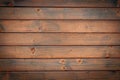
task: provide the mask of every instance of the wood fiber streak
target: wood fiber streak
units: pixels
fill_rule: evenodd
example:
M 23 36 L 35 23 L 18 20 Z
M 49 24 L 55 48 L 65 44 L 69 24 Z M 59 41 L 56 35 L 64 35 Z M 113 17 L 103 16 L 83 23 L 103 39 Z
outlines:
M 119 21 L 120 17 L 120 8 L 5 8 L 1 7 L 0 10 L 0 14 L 3 16 L 0 16 L 0 19 L 99 19 L 99 20 L 103 19 L 101 20 L 105 19 L 106 21 L 106 19 L 109 20 L 107 19 L 112 20 L 116 20 L 118 19 Z

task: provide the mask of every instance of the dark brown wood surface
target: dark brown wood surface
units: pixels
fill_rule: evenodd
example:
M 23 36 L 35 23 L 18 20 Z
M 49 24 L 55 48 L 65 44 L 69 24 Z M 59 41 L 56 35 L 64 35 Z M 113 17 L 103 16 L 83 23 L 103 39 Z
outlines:
M 0 80 L 120 80 L 120 4 L 119 0 L 0 0 Z
M 45 59 L 50 58 L 120 58 L 120 46 L 0 46 L 0 58 L 47 58 Z
M 120 59 L 0 59 L 0 71 L 45 71 L 45 70 L 49 71 L 54 70 L 54 71 L 59 70 L 120 70 L 120 61 L 119 61 Z
M 68 72 L 64 71 L 58 71 L 56 72 L 6 72 L 0 73 L 0 79 L 3 80 L 119 80 L 120 78 L 120 71 L 66 71 Z
M 0 0 L 0 6 L 33 6 L 48 7 L 118 7 L 117 4 L 117 0 Z
M 120 8 L 2 8 L 1 6 L 0 11 L 0 15 L 1 13 L 0 19 L 98 19 L 102 20 L 103 19 L 116 20 L 118 19 L 119 21 L 120 17 Z
M 120 32 L 120 21 L 101 21 L 97 20 L 99 21 L 93 20 L 0 20 L 0 32 Z
M 110 34 L 94 33 L 96 34 L 92 33 L 0 33 L 0 45 L 120 45 L 120 34 L 112 34 L 108 33 Z

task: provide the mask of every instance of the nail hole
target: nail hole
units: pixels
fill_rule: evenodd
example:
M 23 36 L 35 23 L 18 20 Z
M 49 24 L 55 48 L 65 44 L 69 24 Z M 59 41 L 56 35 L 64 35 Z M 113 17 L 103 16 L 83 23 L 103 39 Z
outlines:
M 65 60 L 63 59 L 61 60 L 60 61 L 61 64 L 65 64 Z
M 117 10 L 116 13 L 117 16 L 120 16 L 120 10 Z
M 35 48 L 34 47 L 32 48 L 31 49 L 32 54 L 35 54 Z
M 120 13 L 119 9 L 117 12 L 118 13 Z
M 68 68 L 64 66 L 63 65 L 62 70 L 66 70 Z
M 77 59 L 77 62 L 80 63 L 82 62 L 81 59 Z
M 37 9 L 38 13 L 40 10 L 41 9 Z

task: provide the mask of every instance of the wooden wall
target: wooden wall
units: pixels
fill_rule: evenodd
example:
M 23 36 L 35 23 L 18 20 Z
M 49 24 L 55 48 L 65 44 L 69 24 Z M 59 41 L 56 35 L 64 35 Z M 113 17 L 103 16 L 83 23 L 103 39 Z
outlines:
M 0 80 L 120 80 L 120 0 L 0 0 Z

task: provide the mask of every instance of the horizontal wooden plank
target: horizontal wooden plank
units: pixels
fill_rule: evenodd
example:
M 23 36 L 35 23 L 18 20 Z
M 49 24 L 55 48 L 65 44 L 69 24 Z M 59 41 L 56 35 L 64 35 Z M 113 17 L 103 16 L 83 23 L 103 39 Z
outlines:
M 49 71 L 54 70 L 54 71 L 57 70 L 120 70 L 120 59 L 0 59 L 0 71 L 40 71 L 51 70 Z
M 48 7 L 117 7 L 117 0 L 61 0 L 63 1 L 59 0 L 0 0 L 0 6 L 33 6 Z
M 87 20 L 0 20 L 0 32 L 120 32 L 120 21 L 101 21 L 91 20 L 93 21 Z
M 5 8 L 1 7 L 0 10 L 0 15 L 1 13 L 0 19 L 120 19 L 120 8 Z
M 120 80 L 120 76 L 118 75 L 120 75 L 120 71 L 69 71 L 65 72 L 67 71 L 60 72 L 62 71 L 58 71 L 56 72 L 1 72 L 0 75 L 0 79 L 3 80 L 25 80 L 23 79 L 30 80 L 89 80 L 87 79 L 92 80 Z
M 120 46 L 0 46 L 0 58 L 120 58 Z
M 120 34 L 101 34 L 103 33 L 99 34 L 89 33 L 90 34 L 86 33 L 0 33 L 0 45 L 120 45 Z

